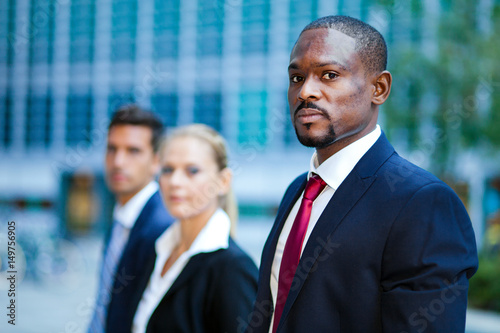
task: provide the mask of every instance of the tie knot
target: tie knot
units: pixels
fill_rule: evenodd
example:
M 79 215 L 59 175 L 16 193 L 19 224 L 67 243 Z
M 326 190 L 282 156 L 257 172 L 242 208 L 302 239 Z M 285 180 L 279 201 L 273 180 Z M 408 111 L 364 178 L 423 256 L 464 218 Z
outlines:
M 303 197 L 309 200 L 314 201 L 317 197 L 322 191 L 325 188 L 326 184 L 321 178 L 318 174 L 313 174 L 309 179 L 309 180 L 306 185 Z

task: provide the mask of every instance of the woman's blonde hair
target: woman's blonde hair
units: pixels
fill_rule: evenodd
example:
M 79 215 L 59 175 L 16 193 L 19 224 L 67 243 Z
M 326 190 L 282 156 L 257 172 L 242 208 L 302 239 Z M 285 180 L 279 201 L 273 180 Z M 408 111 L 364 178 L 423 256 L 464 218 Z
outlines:
M 187 137 L 196 138 L 208 144 L 212 149 L 214 155 L 214 159 L 220 172 L 228 167 L 228 153 L 227 144 L 225 140 L 216 130 L 209 126 L 202 124 L 192 124 L 189 125 L 178 127 L 170 131 L 170 132 L 162 141 L 159 151 L 161 158 L 165 149 L 169 142 L 176 138 L 183 137 Z M 219 196 L 219 205 L 229 216 L 231 223 L 231 235 L 234 239 L 236 235 L 236 228 L 238 217 L 238 210 L 236 198 L 231 186 L 229 190 L 225 195 Z

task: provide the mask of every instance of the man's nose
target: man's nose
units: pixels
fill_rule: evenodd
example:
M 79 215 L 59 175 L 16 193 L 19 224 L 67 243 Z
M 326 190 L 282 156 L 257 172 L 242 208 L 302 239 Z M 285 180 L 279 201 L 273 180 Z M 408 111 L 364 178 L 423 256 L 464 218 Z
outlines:
M 120 167 L 124 165 L 126 161 L 126 156 L 125 152 L 119 150 L 114 154 L 113 161 L 114 166 Z
M 298 96 L 298 99 L 303 101 L 314 100 L 318 100 L 320 96 L 319 82 L 314 78 L 310 77 L 312 78 L 306 78 L 300 89 Z

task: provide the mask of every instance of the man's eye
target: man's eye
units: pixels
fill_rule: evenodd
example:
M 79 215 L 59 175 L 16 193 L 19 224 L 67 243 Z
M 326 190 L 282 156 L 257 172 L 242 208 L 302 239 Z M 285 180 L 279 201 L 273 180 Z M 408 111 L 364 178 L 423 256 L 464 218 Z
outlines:
M 298 83 L 302 81 L 302 78 L 300 76 L 294 75 L 290 77 L 290 81 L 294 83 Z
M 329 73 L 325 73 L 323 76 L 324 79 L 331 80 L 337 78 L 338 76 L 337 74 L 332 72 L 327 72 Z
M 129 152 L 133 154 L 137 154 L 140 153 L 140 149 L 136 148 L 133 148 L 129 149 Z
M 198 173 L 200 171 L 199 168 L 195 167 L 188 167 L 187 169 L 187 173 L 190 175 L 194 175 Z
M 173 168 L 171 167 L 163 167 L 161 170 L 161 174 L 171 174 L 173 172 Z

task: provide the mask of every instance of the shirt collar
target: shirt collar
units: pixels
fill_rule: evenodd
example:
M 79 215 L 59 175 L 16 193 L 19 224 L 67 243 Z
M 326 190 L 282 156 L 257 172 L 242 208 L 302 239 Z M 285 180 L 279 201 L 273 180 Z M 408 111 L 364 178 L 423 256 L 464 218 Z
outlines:
M 228 247 L 228 243 L 230 232 L 230 221 L 228 215 L 219 207 L 204 227 L 200 232 L 186 253 L 190 257 L 200 253 L 213 252 L 219 249 L 224 249 Z M 157 254 L 162 253 L 170 253 L 174 246 L 177 245 L 180 240 L 180 225 L 179 221 L 175 221 L 156 241 L 155 247 Z
M 156 191 L 158 191 L 159 186 L 156 181 L 151 181 L 141 190 L 135 195 L 123 206 L 117 203 L 115 206 L 113 214 L 113 218 L 120 223 L 126 228 L 131 229 L 134 225 L 136 221 L 147 202 Z
M 318 165 L 317 154 L 315 150 L 310 162 L 310 170 L 308 174 L 308 180 L 312 173 L 316 173 L 332 188 L 336 190 L 353 169 L 362 157 L 380 137 L 381 133 L 380 126 L 377 124 L 375 129 L 368 134 L 347 146 L 330 157 L 320 165 Z

